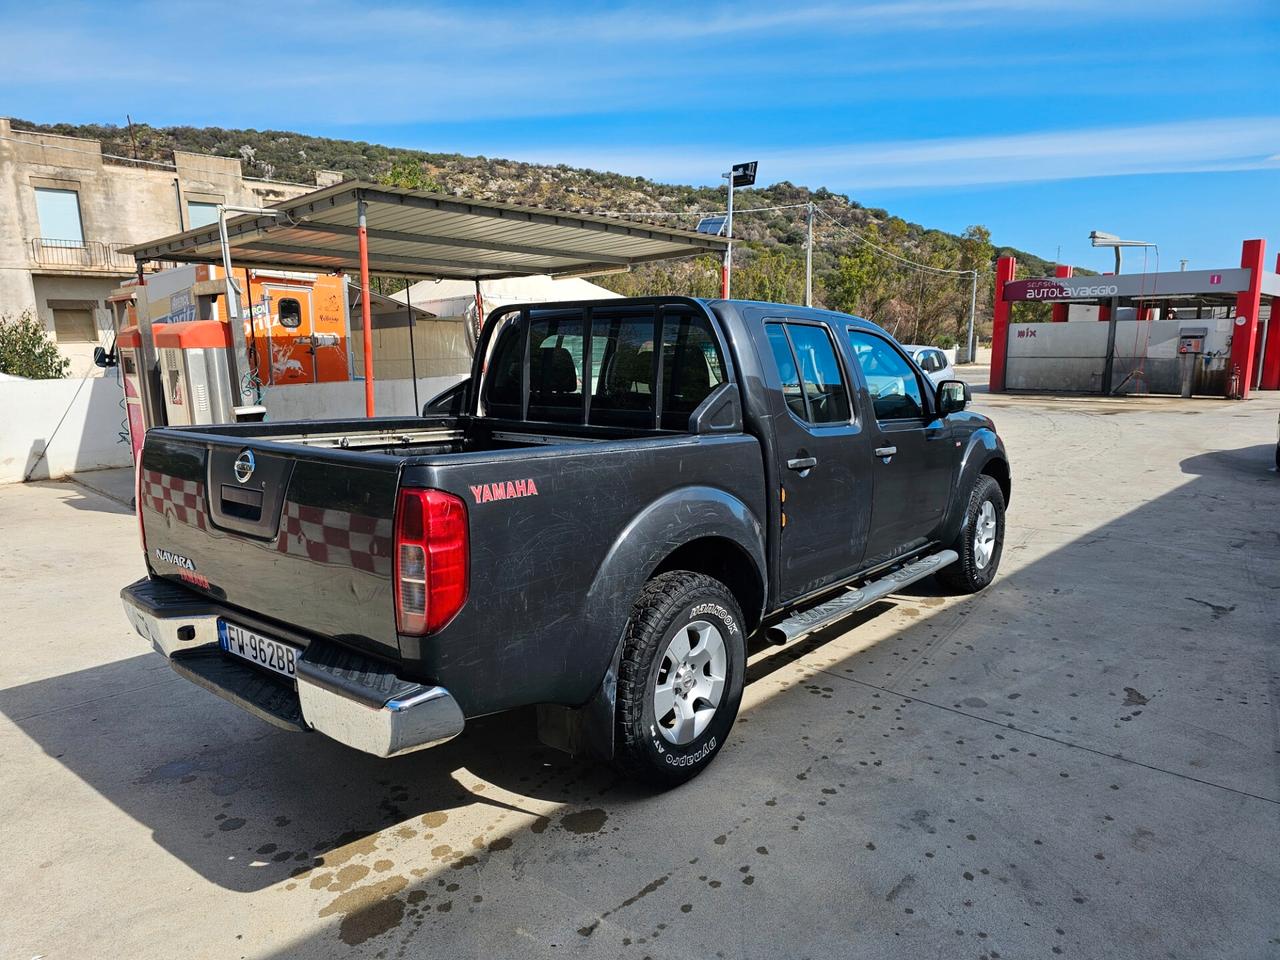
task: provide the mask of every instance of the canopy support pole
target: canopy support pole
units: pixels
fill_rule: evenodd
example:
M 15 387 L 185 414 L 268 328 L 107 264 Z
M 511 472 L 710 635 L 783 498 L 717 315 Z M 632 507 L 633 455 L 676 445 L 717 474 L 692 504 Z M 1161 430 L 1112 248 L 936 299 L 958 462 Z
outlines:
M 404 277 L 406 302 L 406 312 L 408 323 L 408 331 L 414 403 L 414 416 L 422 416 L 422 410 L 419 402 L 418 377 L 416 362 L 414 313 L 410 302 L 409 279 Z
M 368 252 L 367 223 L 367 205 L 362 192 L 357 197 L 358 225 L 358 240 L 361 282 L 361 300 L 364 355 L 363 359 L 365 386 L 365 400 L 366 416 L 372 418 L 375 414 L 373 354 L 371 312 L 371 297 Z

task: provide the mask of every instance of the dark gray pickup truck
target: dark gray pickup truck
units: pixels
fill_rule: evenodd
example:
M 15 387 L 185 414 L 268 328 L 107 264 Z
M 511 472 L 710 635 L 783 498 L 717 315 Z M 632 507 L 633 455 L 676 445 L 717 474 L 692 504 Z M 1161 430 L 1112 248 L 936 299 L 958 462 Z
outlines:
M 506 307 L 490 315 L 470 379 L 432 401 L 418 418 L 164 428 L 148 432 L 138 471 L 138 509 L 149 575 L 121 592 L 130 620 L 180 674 L 279 727 L 320 732 L 357 749 L 389 757 L 449 740 L 473 717 L 536 704 L 540 737 L 557 747 L 613 760 L 638 778 L 669 785 L 707 767 L 727 738 L 741 702 L 748 637 L 786 642 L 830 624 L 929 574 L 957 592 L 979 591 L 993 579 L 1001 554 L 1011 475 L 1002 444 L 988 418 L 966 410 L 969 389 L 959 381 L 931 384 L 880 328 L 848 315 L 766 303 L 657 298 Z

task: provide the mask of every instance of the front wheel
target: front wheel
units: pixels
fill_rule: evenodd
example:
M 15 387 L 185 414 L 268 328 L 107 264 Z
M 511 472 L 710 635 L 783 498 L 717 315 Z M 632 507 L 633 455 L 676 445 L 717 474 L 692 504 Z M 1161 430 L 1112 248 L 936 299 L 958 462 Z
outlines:
M 980 475 L 971 489 L 960 534 L 951 547 L 959 554 L 959 559 L 938 572 L 937 578 L 943 586 L 957 593 L 975 593 L 986 587 L 994 578 L 1002 553 L 1005 530 L 1005 501 L 999 484 L 990 476 Z
M 741 611 L 727 586 L 707 576 L 689 571 L 671 571 L 651 579 L 633 608 L 624 643 L 617 688 L 617 763 L 627 775 L 665 788 L 687 781 L 707 767 L 721 748 L 735 720 L 743 690 L 746 654 Z

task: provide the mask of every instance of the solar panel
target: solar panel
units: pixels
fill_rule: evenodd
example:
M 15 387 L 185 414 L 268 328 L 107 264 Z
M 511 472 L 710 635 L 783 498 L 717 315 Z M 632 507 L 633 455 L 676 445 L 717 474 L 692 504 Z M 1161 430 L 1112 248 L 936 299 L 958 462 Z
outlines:
M 715 216 L 704 217 L 699 220 L 696 228 L 696 232 L 716 236 L 723 235 L 728 216 L 723 215 Z

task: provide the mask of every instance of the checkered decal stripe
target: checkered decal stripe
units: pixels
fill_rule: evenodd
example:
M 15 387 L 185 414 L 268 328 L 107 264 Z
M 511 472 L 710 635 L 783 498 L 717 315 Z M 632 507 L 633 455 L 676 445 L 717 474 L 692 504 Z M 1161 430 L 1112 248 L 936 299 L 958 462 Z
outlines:
M 176 478 L 156 471 L 143 470 L 141 491 L 144 504 L 164 516 L 172 516 L 177 522 L 203 530 L 208 529 L 204 486 L 202 482 Z
M 282 515 L 277 548 L 281 553 L 307 557 L 314 562 L 349 567 L 382 576 L 390 576 L 392 571 L 393 529 L 392 519 L 379 519 L 337 510 L 286 502 Z

